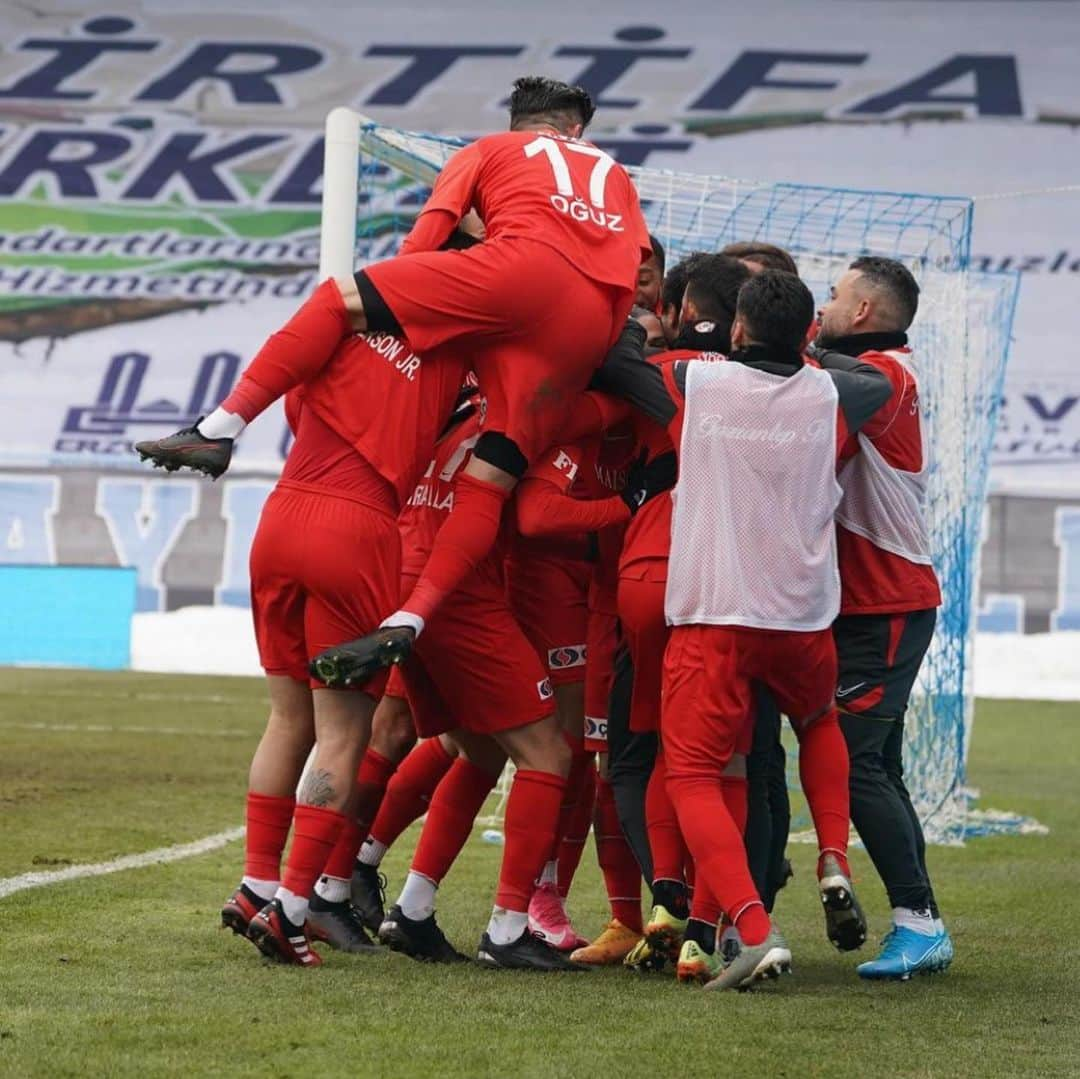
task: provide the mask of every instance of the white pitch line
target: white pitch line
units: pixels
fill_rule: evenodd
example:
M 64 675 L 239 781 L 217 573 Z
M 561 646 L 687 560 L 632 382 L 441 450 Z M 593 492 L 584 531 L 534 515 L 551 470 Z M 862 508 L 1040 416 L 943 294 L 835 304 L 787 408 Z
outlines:
M 91 877 L 101 876 L 128 870 L 169 863 L 197 856 L 220 848 L 242 837 L 245 831 L 244 827 L 235 827 L 189 843 L 160 848 L 142 853 L 129 855 L 105 862 L 71 866 L 60 870 L 32 872 L 0 880 L 0 899 L 21 891 Z
M 48 697 L 108 700 L 224 704 L 248 704 L 252 701 L 247 697 L 212 694 L 173 693 L 138 691 L 128 693 L 34 688 L 32 689 L 8 689 L 0 690 L 0 696 L 24 696 L 38 698 Z
M 259 732 L 255 730 L 221 728 L 208 730 L 183 727 L 147 726 L 123 726 L 95 724 L 0 723 L 0 729 L 72 733 L 123 733 L 177 735 L 189 735 L 203 737 L 255 737 Z

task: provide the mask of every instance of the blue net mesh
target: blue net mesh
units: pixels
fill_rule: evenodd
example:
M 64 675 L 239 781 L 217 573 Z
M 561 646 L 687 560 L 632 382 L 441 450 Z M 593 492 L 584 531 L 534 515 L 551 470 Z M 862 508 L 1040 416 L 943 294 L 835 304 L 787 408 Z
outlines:
M 934 560 L 944 595 L 934 642 L 924 664 L 907 714 L 905 755 L 908 783 L 930 841 L 961 842 L 967 828 L 986 831 L 987 823 L 970 812 L 965 768 L 972 727 L 971 663 L 980 538 L 991 442 L 1002 388 L 1018 285 L 1017 275 L 974 273 L 968 269 L 973 212 L 970 198 L 842 189 L 784 183 L 766 184 L 728 178 L 631 167 L 647 221 L 673 260 L 696 250 L 713 250 L 736 240 L 764 240 L 787 248 L 796 258 L 802 276 L 820 303 L 852 259 L 868 253 L 902 259 L 921 282 L 920 311 L 911 333 L 932 452 L 928 510 Z M 356 262 L 375 261 L 392 255 L 422 204 L 440 167 L 463 142 L 365 123 L 360 131 L 361 151 L 356 230 Z M 1011 817 L 994 821 L 994 830 L 1009 830 Z

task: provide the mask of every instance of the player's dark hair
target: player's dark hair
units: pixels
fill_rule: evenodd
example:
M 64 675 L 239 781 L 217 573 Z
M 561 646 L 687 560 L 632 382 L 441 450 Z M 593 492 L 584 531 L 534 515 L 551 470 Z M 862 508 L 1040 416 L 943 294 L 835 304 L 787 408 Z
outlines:
M 739 291 L 737 302 L 737 314 L 752 342 L 799 353 L 815 313 L 814 297 L 807 287 L 797 276 L 782 271 L 766 270 L 749 278 Z
M 887 299 L 887 306 L 895 316 L 896 325 L 886 328 L 904 332 L 911 324 L 917 312 L 920 289 L 911 272 L 899 261 L 884 257 L 866 256 L 858 258 L 850 264 L 850 269 L 858 271 L 864 280 L 876 291 L 883 293 Z
M 772 244 L 756 241 L 741 241 L 728 244 L 719 253 L 743 260 L 748 260 L 759 264 L 765 269 L 783 271 L 798 276 L 798 269 L 794 259 L 785 249 Z
M 691 267 L 685 292 L 687 299 L 694 304 L 697 319 L 712 321 L 723 327 L 730 328 L 735 316 L 737 299 L 744 284 L 751 276 L 751 272 L 740 260 L 724 254 L 705 254 L 695 261 Z
M 677 309 L 681 308 L 682 301 L 692 268 L 701 258 L 708 257 L 706 252 L 693 252 L 682 259 L 668 270 L 664 278 L 661 293 L 661 302 L 664 307 L 672 305 Z
M 589 93 L 583 88 L 545 77 L 530 76 L 516 79 L 510 99 L 510 127 L 514 130 L 520 123 L 541 121 L 550 124 L 562 133 L 567 134 L 574 125 L 580 123 L 584 129 L 595 114 L 595 107 Z
M 653 255 L 657 262 L 661 276 L 663 277 L 665 270 L 666 253 L 662 244 L 656 236 L 650 233 L 649 237 Z

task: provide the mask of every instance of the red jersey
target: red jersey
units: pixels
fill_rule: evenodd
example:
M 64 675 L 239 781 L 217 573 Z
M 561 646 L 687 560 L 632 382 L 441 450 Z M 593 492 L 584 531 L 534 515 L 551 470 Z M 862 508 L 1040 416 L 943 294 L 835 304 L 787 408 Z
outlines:
M 626 423 L 585 444 L 579 476 L 586 497 L 595 500 L 611 500 L 626 487 L 628 469 L 633 461 L 636 444 L 633 423 Z M 597 560 L 590 588 L 589 609 L 617 615 L 617 594 L 620 556 L 629 522 L 622 520 L 597 530 L 598 549 Z
M 619 567 L 620 574 L 629 570 L 635 578 L 645 568 L 643 563 L 650 563 L 649 579 L 656 581 L 666 580 L 666 564 L 670 551 L 672 515 L 671 493 L 667 492 L 652 499 L 638 510 L 626 530 Z M 638 450 L 645 449 L 647 462 L 675 449 L 668 429 L 640 413 L 635 413 L 635 428 Z M 703 352 L 687 349 L 673 349 L 648 358 L 664 372 L 681 360 L 722 358 L 720 353 Z
M 545 453 L 530 469 L 516 489 L 513 498 L 515 513 L 519 520 L 531 509 L 535 509 L 535 516 L 547 518 L 548 503 L 540 500 L 546 486 L 550 486 L 565 494 L 571 491 L 575 484 L 580 467 L 580 457 L 569 447 L 559 446 Z M 523 528 L 519 524 L 513 536 L 512 558 L 519 562 L 544 558 L 554 558 L 584 561 L 588 555 L 587 528 L 583 525 L 578 528 L 565 528 L 552 532 Z
M 431 458 L 434 445 L 452 410 L 469 363 L 456 350 L 440 349 L 421 361 L 404 341 L 387 334 L 355 335 L 344 340 L 318 375 L 295 391 L 299 399 L 391 485 L 396 494 L 395 514 L 410 494 L 420 474 Z
M 287 400 L 287 417 L 296 438 L 289 452 L 279 482 L 281 486 L 307 489 L 349 499 L 382 511 L 393 517 L 397 512 L 398 501 L 396 491 L 379 472 L 312 409 L 303 406 L 299 399 L 290 394 Z
M 838 555 L 842 589 L 841 614 L 899 613 L 938 607 L 943 600 L 933 566 L 916 563 L 878 547 L 874 542 L 837 525 Z M 917 384 L 910 370 L 885 352 L 869 351 L 861 354 L 858 360 L 872 365 L 887 376 L 893 388 L 893 396 L 861 429 L 860 433 L 871 441 L 888 464 L 907 472 L 919 472 L 923 468 L 922 435 Z M 849 438 L 841 451 L 841 465 L 858 452 L 858 440 Z M 897 349 L 904 354 L 910 349 Z
M 478 411 L 461 423 L 439 441 L 432 459 L 397 520 L 402 542 L 402 576 L 418 576 L 429 558 L 436 535 L 453 508 L 455 480 L 467 463 L 480 434 L 480 417 Z M 465 580 L 457 591 L 467 594 L 477 588 L 488 596 L 492 585 L 501 596 L 505 586 L 503 567 L 505 545 L 501 537 L 488 554 Z
M 577 537 L 593 531 L 597 532 L 598 556 L 590 587 L 590 609 L 614 612 L 618 578 L 619 553 L 630 510 L 617 494 L 624 488 L 635 445 L 632 427 L 627 423 L 582 444 L 555 448 L 534 468 L 520 490 L 517 508 L 519 519 L 534 522 L 527 532 L 543 528 L 545 533 L 517 540 L 515 557 L 520 558 L 531 544 L 548 553 L 563 535 Z
M 591 280 L 635 292 L 639 265 L 653 254 L 647 228 L 641 213 L 637 194 L 629 175 L 612 157 L 589 142 L 538 131 L 513 131 L 482 137 L 453 155 L 440 172 L 431 195 L 401 249 L 403 254 L 438 247 L 450 227 L 472 208 L 483 219 L 487 242 L 507 237 L 524 237 L 549 245 Z M 438 210 L 451 217 L 437 222 L 427 216 Z

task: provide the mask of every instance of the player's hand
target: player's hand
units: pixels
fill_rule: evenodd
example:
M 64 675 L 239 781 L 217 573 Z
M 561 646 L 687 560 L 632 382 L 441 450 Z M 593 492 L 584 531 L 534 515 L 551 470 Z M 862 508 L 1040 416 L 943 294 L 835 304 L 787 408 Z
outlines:
M 486 230 L 483 222 L 478 213 L 474 210 L 469 210 L 461 219 L 458 226 L 463 232 L 477 240 L 482 241 L 486 238 Z
M 620 494 L 633 515 L 644 505 L 657 495 L 674 488 L 678 473 L 676 454 L 673 450 L 660 455 L 651 461 L 646 463 L 647 450 L 642 450 L 641 454 L 628 471 L 626 485 Z

